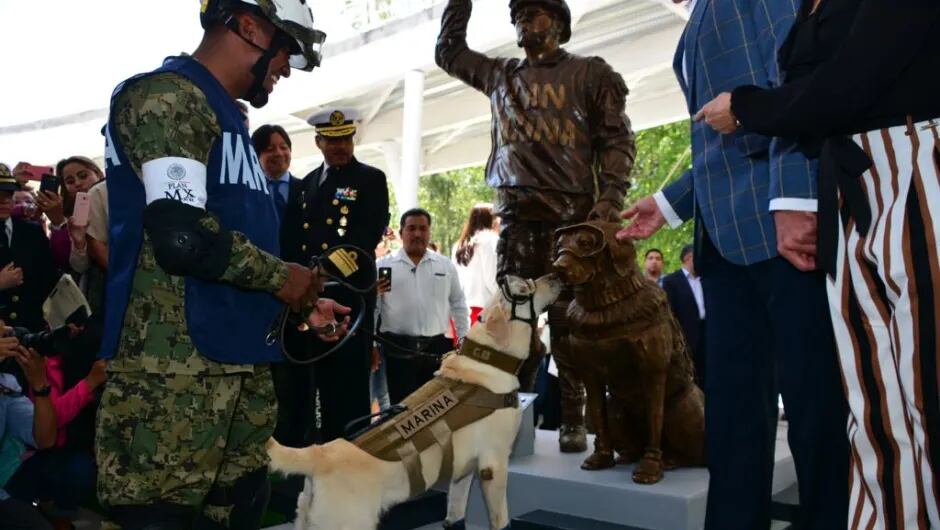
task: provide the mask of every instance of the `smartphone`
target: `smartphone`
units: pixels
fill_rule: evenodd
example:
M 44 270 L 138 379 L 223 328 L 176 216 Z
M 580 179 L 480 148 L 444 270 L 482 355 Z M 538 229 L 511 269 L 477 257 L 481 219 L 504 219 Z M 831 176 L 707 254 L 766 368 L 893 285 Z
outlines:
M 388 280 L 389 289 L 390 291 L 391 287 L 392 271 L 390 267 L 378 267 L 378 276 L 379 280 Z
M 59 178 L 52 174 L 47 173 L 42 175 L 41 180 L 39 191 L 41 192 L 48 191 L 53 193 L 58 194 L 59 190 L 60 184 Z
M 88 226 L 90 206 L 90 196 L 84 192 L 76 192 L 75 199 L 71 220 L 74 225 L 79 226 Z
M 29 179 L 37 181 L 41 180 L 43 174 L 54 174 L 56 169 L 52 166 L 37 166 L 24 162 L 22 165 L 21 170 L 29 174 Z

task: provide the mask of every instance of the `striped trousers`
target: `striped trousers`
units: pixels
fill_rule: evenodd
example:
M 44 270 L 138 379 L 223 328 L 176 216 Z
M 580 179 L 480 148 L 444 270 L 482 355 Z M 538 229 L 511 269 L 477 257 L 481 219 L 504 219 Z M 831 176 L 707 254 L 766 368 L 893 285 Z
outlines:
M 940 132 L 929 121 L 854 135 L 853 140 L 865 150 L 874 165 L 860 177 L 871 212 L 871 225 L 866 235 L 860 235 L 851 214 L 842 208 L 836 274 L 828 283 L 830 307 L 850 410 L 848 429 L 851 452 L 849 529 L 940 529 L 940 403 L 938 362 L 940 314 Z

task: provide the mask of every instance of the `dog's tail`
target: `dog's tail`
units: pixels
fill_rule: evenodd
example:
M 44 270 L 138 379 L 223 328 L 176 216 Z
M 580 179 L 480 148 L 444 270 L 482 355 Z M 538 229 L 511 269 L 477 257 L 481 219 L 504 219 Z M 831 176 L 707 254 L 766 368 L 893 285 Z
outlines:
M 317 464 L 320 455 L 322 451 L 320 446 L 312 445 L 305 448 L 296 448 L 286 447 L 280 444 L 272 437 L 266 444 L 266 449 L 271 460 L 270 465 L 270 471 L 278 471 L 287 474 L 300 474 L 309 476 L 313 476 L 316 472 Z

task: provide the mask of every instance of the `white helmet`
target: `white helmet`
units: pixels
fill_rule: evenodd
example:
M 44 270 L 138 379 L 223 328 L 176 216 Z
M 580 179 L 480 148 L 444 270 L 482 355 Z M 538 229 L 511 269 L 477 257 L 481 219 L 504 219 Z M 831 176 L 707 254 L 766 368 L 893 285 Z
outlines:
M 229 25 L 233 19 L 232 15 L 239 9 L 247 9 L 256 13 L 270 22 L 290 39 L 290 67 L 305 71 L 311 71 L 320 64 L 321 56 L 320 49 L 326 37 L 325 33 L 314 28 L 313 16 L 310 8 L 305 0 L 201 0 L 201 23 L 204 29 L 208 29 L 213 24 L 219 22 Z

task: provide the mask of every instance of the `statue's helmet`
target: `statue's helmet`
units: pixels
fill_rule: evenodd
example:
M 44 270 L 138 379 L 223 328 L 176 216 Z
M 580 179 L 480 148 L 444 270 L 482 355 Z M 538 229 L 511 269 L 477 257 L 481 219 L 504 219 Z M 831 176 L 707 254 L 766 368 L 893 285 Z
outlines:
M 570 10 L 565 0 L 510 0 L 509 5 L 510 9 L 511 23 L 515 24 L 517 12 L 524 7 L 533 6 L 538 6 L 552 13 L 557 16 L 563 25 L 562 33 L 560 37 L 560 43 L 563 44 L 569 41 L 571 36 L 571 15 Z

